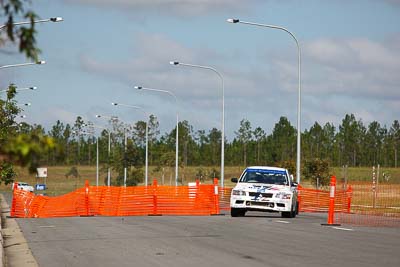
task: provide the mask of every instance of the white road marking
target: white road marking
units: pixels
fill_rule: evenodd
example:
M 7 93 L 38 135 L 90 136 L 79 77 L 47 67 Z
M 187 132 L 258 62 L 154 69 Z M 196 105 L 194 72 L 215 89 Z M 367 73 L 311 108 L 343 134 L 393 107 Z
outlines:
M 55 228 L 55 226 L 54 225 L 51 225 L 47 226 L 39 226 L 39 228 Z
M 349 231 L 355 231 L 353 229 L 338 227 L 331 227 L 338 230 Z
M 279 220 L 275 222 L 288 224 L 291 222 L 286 221 L 282 221 Z

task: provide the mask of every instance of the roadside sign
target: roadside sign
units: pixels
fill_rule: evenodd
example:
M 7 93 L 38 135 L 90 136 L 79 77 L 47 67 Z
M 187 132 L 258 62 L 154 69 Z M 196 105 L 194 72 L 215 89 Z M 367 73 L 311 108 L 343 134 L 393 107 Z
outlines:
M 46 185 L 44 184 L 36 184 L 35 186 L 35 190 L 39 191 L 42 190 L 46 190 Z

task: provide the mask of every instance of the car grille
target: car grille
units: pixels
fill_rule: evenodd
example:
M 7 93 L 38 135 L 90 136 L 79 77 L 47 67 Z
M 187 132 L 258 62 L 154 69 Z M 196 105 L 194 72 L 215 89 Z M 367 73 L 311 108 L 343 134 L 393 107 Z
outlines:
M 253 201 L 249 201 L 245 203 L 247 204 L 245 205 L 250 206 L 263 206 L 272 208 L 274 207 L 274 203 L 266 202 L 259 202 Z
M 268 198 L 272 198 L 273 194 L 271 193 L 263 193 L 253 192 L 249 192 L 249 196 L 254 197 L 256 197 L 260 196 L 260 193 L 262 197 Z

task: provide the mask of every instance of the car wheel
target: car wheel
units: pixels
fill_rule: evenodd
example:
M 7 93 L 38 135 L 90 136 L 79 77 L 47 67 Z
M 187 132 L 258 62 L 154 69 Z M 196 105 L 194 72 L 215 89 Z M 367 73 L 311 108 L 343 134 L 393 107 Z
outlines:
M 245 216 L 245 213 L 246 211 L 242 209 L 235 208 L 231 208 L 231 217 L 241 217 Z
M 282 212 L 281 215 L 282 218 L 295 218 L 297 214 L 297 202 L 296 205 L 292 205 L 291 211 L 287 212 Z

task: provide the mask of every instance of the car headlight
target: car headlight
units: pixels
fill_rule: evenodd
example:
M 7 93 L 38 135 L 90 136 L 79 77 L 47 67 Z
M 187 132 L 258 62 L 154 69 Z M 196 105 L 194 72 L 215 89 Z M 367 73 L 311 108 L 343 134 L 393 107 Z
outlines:
M 288 193 L 280 192 L 275 195 L 276 198 L 287 199 L 291 199 L 292 194 Z
M 232 195 L 245 196 L 246 194 L 246 192 L 245 191 L 237 190 L 232 190 Z

